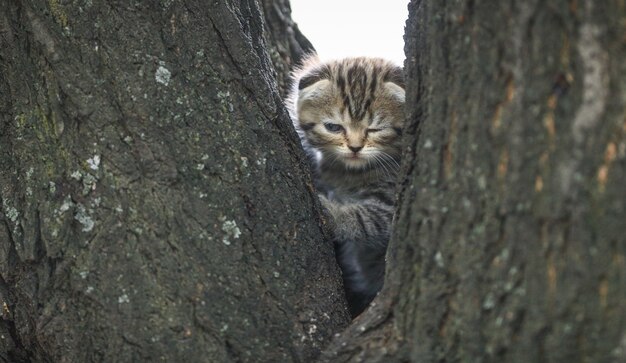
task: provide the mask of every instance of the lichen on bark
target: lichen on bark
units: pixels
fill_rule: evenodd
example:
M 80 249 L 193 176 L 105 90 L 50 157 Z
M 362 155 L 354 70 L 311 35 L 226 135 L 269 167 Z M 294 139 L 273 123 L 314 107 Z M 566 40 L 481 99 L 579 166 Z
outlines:
M 2 204 L 0 232 L 0 299 L 5 307 L 0 324 L 3 334 L 0 356 L 9 361 L 227 361 L 231 360 L 310 361 L 348 319 L 333 252 L 319 221 L 319 208 L 298 142 L 281 100 L 267 48 L 283 46 L 266 33 L 263 14 L 256 1 L 222 2 L 175 1 L 156 3 L 70 3 L 32 0 L 18 3 L 4 0 L 0 17 L 0 114 L 0 197 Z

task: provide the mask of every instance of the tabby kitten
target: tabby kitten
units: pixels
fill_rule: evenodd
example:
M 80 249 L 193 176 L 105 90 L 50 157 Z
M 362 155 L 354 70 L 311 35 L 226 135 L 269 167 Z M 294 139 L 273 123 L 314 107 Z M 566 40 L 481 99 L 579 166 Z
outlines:
M 396 179 L 401 153 L 400 137 L 404 118 L 405 91 L 402 69 L 389 61 L 377 58 L 351 58 L 321 63 L 316 56 L 310 56 L 294 74 L 293 88 L 288 101 L 291 115 L 303 146 L 310 158 L 321 202 L 331 215 L 338 261 L 343 273 L 344 284 L 351 312 L 354 317 L 364 310 L 381 288 L 384 280 L 385 256 L 394 211 Z

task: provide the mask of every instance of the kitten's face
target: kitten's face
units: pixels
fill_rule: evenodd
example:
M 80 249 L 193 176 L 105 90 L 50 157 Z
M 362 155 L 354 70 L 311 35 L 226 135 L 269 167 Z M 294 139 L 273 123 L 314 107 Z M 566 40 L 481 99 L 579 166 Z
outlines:
M 319 80 L 314 79 L 312 84 L 300 83 L 301 88 L 299 92 L 297 107 L 298 121 L 302 133 L 311 146 L 320 151 L 324 162 L 342 165 L 347 169 L 386 168 L 393 168 L 401 154 L 400 138 L 404 117 L 404 89 L 398 84 L 387 80 L 373 69 L 368 69 L 361 65 L 361 74 L 357 71 L 343 70 L 345 76 L 335 74 Z

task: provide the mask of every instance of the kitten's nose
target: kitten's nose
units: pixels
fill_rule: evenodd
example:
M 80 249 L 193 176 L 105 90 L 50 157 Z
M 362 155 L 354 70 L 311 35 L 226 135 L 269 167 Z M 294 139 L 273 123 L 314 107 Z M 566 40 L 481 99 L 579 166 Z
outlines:
M 348 146 L 349 149 L 355 153 L 359 152 L 362 148 L 363 150 L 363 146 Z

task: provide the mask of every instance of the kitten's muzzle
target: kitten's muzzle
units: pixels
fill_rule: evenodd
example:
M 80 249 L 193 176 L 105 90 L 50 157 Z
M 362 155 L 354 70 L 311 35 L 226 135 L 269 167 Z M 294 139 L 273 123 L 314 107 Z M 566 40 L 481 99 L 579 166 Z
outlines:
M 349 149 L 356 154 L 357 153 L 364 148 L 362 147 L 364 146 L 348 146 Z

